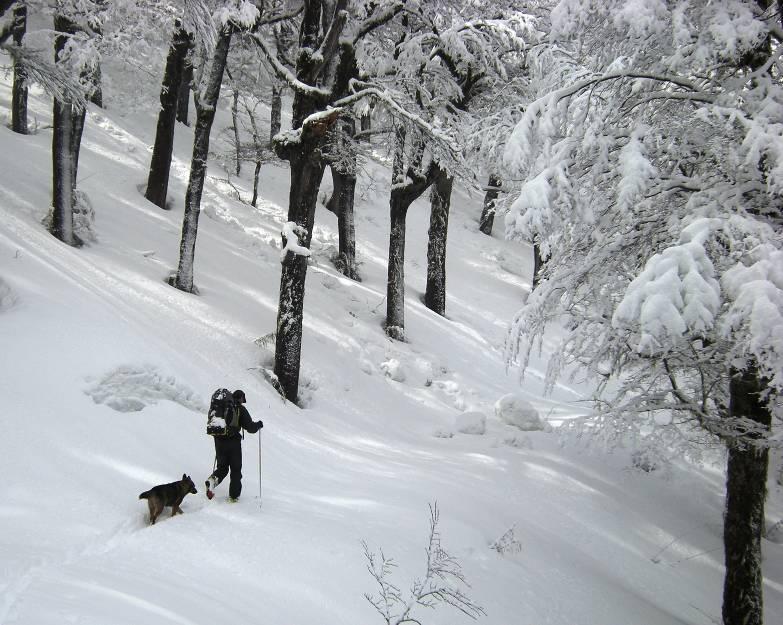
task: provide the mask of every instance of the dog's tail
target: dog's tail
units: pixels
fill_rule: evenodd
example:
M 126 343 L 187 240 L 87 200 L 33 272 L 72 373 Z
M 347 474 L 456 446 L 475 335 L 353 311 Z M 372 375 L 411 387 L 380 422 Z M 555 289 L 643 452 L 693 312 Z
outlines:
M 150 490 L 143 492 L 139 495 L 139 499 L 146 499 L 150 496 L 151 492 Z

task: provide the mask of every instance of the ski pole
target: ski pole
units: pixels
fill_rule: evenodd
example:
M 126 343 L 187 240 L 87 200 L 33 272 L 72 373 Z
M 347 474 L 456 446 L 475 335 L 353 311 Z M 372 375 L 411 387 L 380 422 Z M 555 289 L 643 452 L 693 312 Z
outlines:
M 262 488 L 261 481 L 261 432 L 259 429 L 258 436 L 258 460 L 259 482 L 259 506 L 261 507 Z

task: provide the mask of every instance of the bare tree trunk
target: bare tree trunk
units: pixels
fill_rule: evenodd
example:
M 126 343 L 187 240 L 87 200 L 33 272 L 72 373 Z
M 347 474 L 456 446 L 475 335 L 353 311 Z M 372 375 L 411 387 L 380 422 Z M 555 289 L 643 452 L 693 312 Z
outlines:
M 157 123 L 156 133 L 145 195 L 146 199 L 163 209 L 167 208 L 166 203 L 174 141 L 176 115 L 178 108 L 178 88 L 182 81 L 183 64 L 190 45 L 190 36 L 177 19 L 169 50 L 160 93 L 160 107 Z
M 333 183 L 333 191 L 331 197 L 326 203 L 326 208 L 335 214 L 338 218 L 338 256 L 335 265 L 348 278 L 360 281 L 356 265 L 356 242 L 354 208 L 356 181 L 357 156 L 353 140 L 355 133 L 355 122 L 353 118 L 341 120 L 335 138 L 339 155 L 339 161 L 330 165 Z
M 441 170 L 436 179 L 431 198 L 431 214 L 428 238 L 427 269 L 427 278 L 424 302 L 427 307 L 438 314 L 444 316 L 446 304 L 446 251 L 450 205 L 453 183 L 453 177 Z
M 541 274 L 544 264 L 541 253 L 540 245 L 537 241 L 533 243 L 533 266 L 532 289 L 534 289 L 540 284 Z
M 479 230 L 486 235 L 491 235 L 494 221 L 496 206 L 496 201 L 498 197 L 502 183 L 501 179 L 496 174 L 490 174 L 486 189 L 486 192 L 479 224 Z
M 27 107 L 28 97 L 28 89 L 26 84 L 27 72 L 22 63 L 15 59 L 14 68 L 12 95 L 12 130 L 20 134 L 28 134 L 28 111 Z M 26 33 L 27 15 L 27 6 L 23 3 L 19 3 L 14 7 L 12 32 L 14 45 L 20 46 Z
M 282 107 L 282 86 L 274 85 L 272 88 L 271 115 L 270 128 L 270 147 L 272 142 L 273 137 L 280 132 L 281 127 Z
M 212 62 L 209 78 L 202 96 L 197 100 L 195 133 L 188 188 L 186 194 L 178 269 L 172 283 L 176 288 L 188 292 L 194 292 L 194 283 L 193 279 L 195 251 L 201 198 L 206 175 L 210 134 L 216 111 L 218 99 L 232 34 L 232 26 L 225 26 L 219 35 Z
M 390 202 L 390 227 L 389 254 L 387 276 L 387 311 L 385 325 L 385 332 L 391 338 L 403 342 L 405 337 L 404 330 L 405 282 L 404 267 L 406 224 L 407 211 L 410 205 L 405 203 L 400 194 L 395 194 L 393 190 Z
M 232 107 L 231 111 L 235 145 L 235 173 L 237 177 L 241 174 L 241 146 L 239 128 L 238 112 L 239 90 L 235 85 L 232 90 Z
M 178 87 L 178 91 L 176 113 L 176 120 L 182 123 L 186 126 L 190 126 L 188 118 L 189 112 L 189 105 L 191 90 L 191 85 L 193 80 L 194 70 L 190 53 L 187 53 L 184 60 L 180 83 Z M 189 39 L 189 51 L 192 47 L 192 39 Z
M 421 167 L 421 155 L 420 142 L 416 141 L 412 147 L 412 167 L 408 168 L 407 176 L 403 176 L 406 133 L 404 126 L 398 126 L 395 132 L 395 150 L 392 171 L 392 190 L 390 196 L 390 232 L 387 283 L 387 311 L 385 325 L 385 333 L 391 338 L 401 341 L 405 340 L 404 306 L 405 302 L 404 261 L 405 252 L 406 218 L 409 207 L 417 199 L 432 185 L 439 170 L 433 162 L 425 173 L 418 173 L 414 167 Z
M 296 401 L 298 394 L 298 384 L 300 368 L 305 282 L 307 267 L 306 257 L 289 253 L 282 263 L 279 304 L 278 310 L 274 372 L 287 399 Z M 311 240 L 318 192 L 325 168 L 325 164 L 321 159 L 315 158 L 309 148 L 305 147 L 300 150 L 298 155 L 289 159 L 291 164 L 291 183 L 289 197 L 288 222 L 294 222 L 305 230 L 306 234 L 300 240 L 301 245 L 308 248 Z
M 765 521 L 765 505 L 769 450 L 761 436 L 753 436 L 759 444 L 733 441 L 729 443 L 724 524 L 725 573 L 722 611 L 723 625 L 763 625 L 763 585 L 761 539 Z M 768 432 L 771 425 L 771 415 L 765 397 L 766 386 L 753 362 L 745 371 L 732 371 L 730 386 L 730 413 L 732 417 L 741 417 L 754 422 Z
M 76 189 L 81 142 L 86 119 L 86 109 L 76 110 L 72 108 L 71 133 L 70 145 L 72 162 L 72 186 L 74 190 Z
M 258 193 L 259 185 L 259 179 L 260 171 L 262 164 L 261 160 L 256 160 L 254 173 L 253 186 L 253 194 L 251 204 L 253 207 L 257 206 Z
M 75 179 L 73 157 L 73 123 L 74 117 L 72 103 L 65 101 L 59 101 L 55 99 L 53 107 L 53 137 L 52 141 L 53 175 L 53 206 L 50 233 L 68 245 L 77 246 L 82 243 L 74 232 L 73 207 L 74 185 Z M 66 44 L 68 35 L 74 32 L 73 22 L 56 13 L 54 19 L 54 30 L 58 33 L 55 39 L 55 62 L 59 62 L 59 57 Z
M 53 209 L 50 233 L 68 245 L 76 246 L 80 243 L 74 233 L 73 210 L 73 167 L 71 146 L 72 136 L 72 107 L 70 103 L 55 100 L 53 110 L 53 140 L 52 145 L 53 167 Z

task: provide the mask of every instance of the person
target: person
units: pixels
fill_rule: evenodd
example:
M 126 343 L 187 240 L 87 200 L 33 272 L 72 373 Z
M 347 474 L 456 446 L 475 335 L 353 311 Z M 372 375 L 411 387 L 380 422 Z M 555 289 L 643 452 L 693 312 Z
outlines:
M 233 425 L 229 424 L 227 433 L 221 436 L 215 435 L 214 439 L 216 458 L 216 467 L 214 471 L 206 481 L 206 495 L 208 499 L 214 498 L 214 489 L 230 472 L 229 495 L 229 501 L 236 502 L 241 494 L 242 440 L 242 430 L 252 433 L 258 432 L 263 426 L 262 420 L 254 421 L 245 406 L 246 400 L 245 393 L 238 389 L 232 393 L 233 400 L 239 415 Z

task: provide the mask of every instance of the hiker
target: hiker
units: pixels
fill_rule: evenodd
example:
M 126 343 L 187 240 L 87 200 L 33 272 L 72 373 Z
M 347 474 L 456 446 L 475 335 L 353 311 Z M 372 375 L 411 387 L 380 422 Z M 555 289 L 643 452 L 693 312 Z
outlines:
M 244 406 L 246 399 L 243 390 L 235 390 L 231 395 L 233 402 L 234 417 L 226 425 L 224 434 L 217 434 L 213 435 L 216 455 L 216 467 L 213 473 L 206 481 L 206 496 L 211 500 L 214 496 L 214 489 L 228 474 L 230 469 L 229 501 L 236 502 L 241 493 L 242 441 L 242 430 L 252 433 L 258 432 L 263 426 L 263 421 L 253 421 L 248 411 Z

